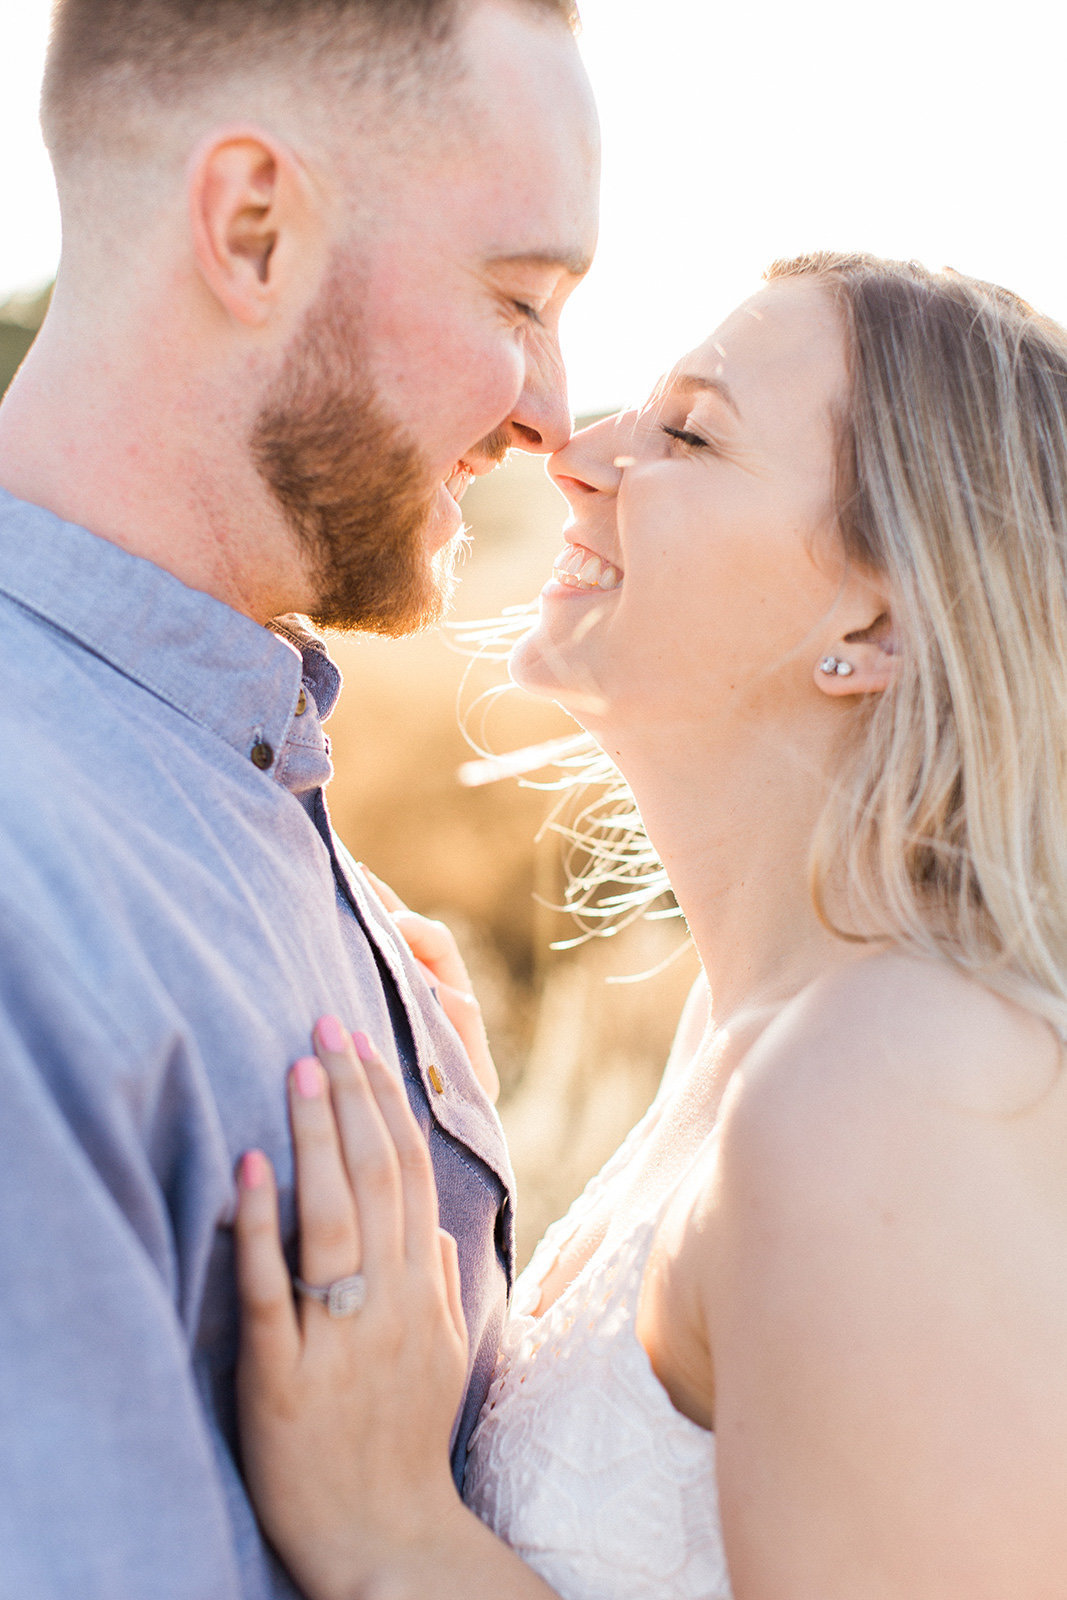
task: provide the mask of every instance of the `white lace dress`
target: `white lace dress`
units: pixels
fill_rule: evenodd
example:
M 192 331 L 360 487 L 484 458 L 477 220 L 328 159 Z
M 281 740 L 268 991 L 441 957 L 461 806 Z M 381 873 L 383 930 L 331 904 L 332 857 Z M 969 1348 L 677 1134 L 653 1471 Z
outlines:
M 638 1302 L 646 1261 L 669 1194 L 623 1232 L 610 1229 L 602 1245 L 542 1317 L 534 1316 L 544 1280 L 567 1240 L 622 1173 L 645 1128 L 641 1124 L 563 1220 L 549 1229 L 518 1283 L 492 1386 L 471 1443 L 464 1497 L 472 1509 L 565 1600 L 731 1600 L 718 1513 L 714 1436 L 677 1412 L 657 1378 L 635 1330 Z

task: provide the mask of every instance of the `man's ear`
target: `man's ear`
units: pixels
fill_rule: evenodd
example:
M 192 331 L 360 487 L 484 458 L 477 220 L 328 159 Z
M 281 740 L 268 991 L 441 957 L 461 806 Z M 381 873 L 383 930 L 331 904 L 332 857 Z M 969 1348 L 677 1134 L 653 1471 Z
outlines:
M 286 291 L 296 286 L 286 280 L 295 273 L 301 277 L 316 267 L 316 220 L 308 177 L 290 149 L 257 128 L 235 128 L 216 133 L 197 156 L 189 182 L 190 215 L 195 261 L 205 285 L 230 316 L 252 328 L 266 324 Z M 292 248 L 299 241 L 304 249 Z
M 897 643 L 890 613 L 886 610 L 869 627 L 849 633 L 830 644 L 817 660 L 814 671 L 815 685 L 826 695 L 836 698 L 844 696 L 883 692 L 894 680 L 897 668 Z

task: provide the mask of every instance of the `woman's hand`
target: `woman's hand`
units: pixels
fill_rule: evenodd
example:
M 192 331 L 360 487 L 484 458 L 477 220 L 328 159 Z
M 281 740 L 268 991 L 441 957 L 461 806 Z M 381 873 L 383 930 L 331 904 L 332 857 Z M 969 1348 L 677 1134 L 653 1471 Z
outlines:
M 439 998 L 446 1015 L 460 1037 L 477 1078 L 488 1097 L 495 1105 L 500 1087 L 481 1012 L 470 978 L 454 937 L 447 925 L 412 911 L 388 885 L 362 865 L 362 870 L 388 911 Z
M 343 1319 L 302 1293 L 297 1301 L 281 1246 L 273 1171 L 261 1151 L 246 1153 L 240 1165 L 236 1238 L 242 1329 L 237 1384 L 244 1470 L 261 1523 L 290 1571 L 312 1600 L 359 1595 L 365 1577 L 389 1565 L 391 1551 L 411 1542 L 430 1548 L 462 1511 L 449 1471 L 448 1446 L 466 1375 L 467 1355 L 455 1241 L 440 1229 L 430 1156 L 399 1084 L 361 1034 L 352 1041 L 336 1019 L 325 1018 L 316 1026 L 316 1058 L 298 1061 L 288 1080 L 300 1227 L 299 1276 L 308 1285 L 325 1286 L 359 1272 L 365 1282 L 365 1304 Z

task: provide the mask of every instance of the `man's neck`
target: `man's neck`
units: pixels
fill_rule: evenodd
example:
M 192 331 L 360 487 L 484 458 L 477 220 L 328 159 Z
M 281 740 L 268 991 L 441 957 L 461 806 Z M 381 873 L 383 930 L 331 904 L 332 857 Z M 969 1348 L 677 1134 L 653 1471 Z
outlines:
M 302 609 L 298 571 L 289 530 L 241 444 L 242 428 L 224 394 L 196 380 L 166 339 L 125 351 L 97 338 L 86 339 L 51 313 L 0 408 L 0 488 L 92 531 L 261 623 L 282 612 Z

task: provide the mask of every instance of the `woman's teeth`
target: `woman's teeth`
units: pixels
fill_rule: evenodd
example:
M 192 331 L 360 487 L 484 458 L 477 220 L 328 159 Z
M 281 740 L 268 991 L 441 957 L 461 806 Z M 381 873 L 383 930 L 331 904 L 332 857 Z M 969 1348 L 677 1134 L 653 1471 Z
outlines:
M 555 560 L 553 570 L 556 580 L 565 586 L 578 589 L 609 591 L 619 586 L 623 579 L 623 572 L 591 551 L 574 544 L 568 544 Z

